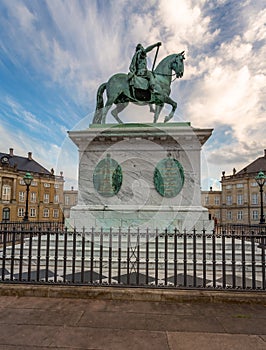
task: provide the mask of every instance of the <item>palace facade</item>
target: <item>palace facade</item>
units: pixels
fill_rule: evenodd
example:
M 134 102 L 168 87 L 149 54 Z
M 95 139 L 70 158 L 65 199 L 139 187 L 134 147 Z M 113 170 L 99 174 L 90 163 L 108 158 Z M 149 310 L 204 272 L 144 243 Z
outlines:
M 264 156 L 258 158 L 238 172 L 233 168 L 233 175 L 227 175 L 223 171 L 221 179 L 221 191 L 213 191 L 211 187 L 209 191 L 202 191 L 202 205 L 209 209 L 210 218 L 214 219 L 216 223 L 227 224 L 247 224 L 249 225 L 258 224 L 260 220 L 260 209 L 261 205 L 260 198 L 260 189 L 255 179 L 259 172 L 263 171 L 266 176 L 266 148 L 264 151 Z M 266 215 L 266 183 L 263 194 L 263 206 L 264 212 Z
M 53 168 L 49 171 L 33 159 L 31 151 L 26 157 L 20 156 L 14 154 L 14 150 L 10 148 L 8 153 L 4 153 L 0 152 L 0 222 L 12 222 L 23 221 L 25 216 L 26 204 L 26 186 L 23 178 L 28 172 L 33 178 L 29 188 L 28 205 L 28 215 L 29 221 L 36 221 L 63 222 L 63 212 L 62 208 L 63 202 L 64 177 L 62 171 L 59 176 L 55 175 Z

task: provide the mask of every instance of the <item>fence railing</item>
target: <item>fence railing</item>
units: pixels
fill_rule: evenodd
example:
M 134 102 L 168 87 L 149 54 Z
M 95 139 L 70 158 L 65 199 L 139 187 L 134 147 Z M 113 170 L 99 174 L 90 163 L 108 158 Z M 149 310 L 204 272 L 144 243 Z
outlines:
M 0 281 L 18 283 L 54 283 L 88 285 L 135 286 L 169 288 L 209 288 L 251 290 L 265 290 L 265 249 L 266 237 L 265 232 L 257 233 L 242 230 L 241 233 L 233 234 L 224 230 L 207 233 L 204 229 L 201 233 L 195 230 L 189 233 L 176 230 L 172 232 L 166 230 L 162 232 L 156 230 L 152 232 L 148 230 L 145 232 L 124 230 L 97 231 L 93 230 L 79 232 L 75 230 L 71 233 L 67 229 L 44 227 L 37 227 L 29 226 L 28 228 L 8 230 L 1 226 L 0 233 Z

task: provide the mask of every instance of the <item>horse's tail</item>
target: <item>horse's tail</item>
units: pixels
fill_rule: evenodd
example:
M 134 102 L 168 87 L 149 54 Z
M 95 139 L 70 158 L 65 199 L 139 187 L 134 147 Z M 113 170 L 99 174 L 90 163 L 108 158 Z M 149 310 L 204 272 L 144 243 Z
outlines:
M 93 120 L 93 124 L 99 124 L 101 123 L 102 115 L 102 109 L 104 106 L 103 94 L 106 88 L 107 83 L 104 83 L 100 85 L 97 91 L 97 100 L 96 107 Z

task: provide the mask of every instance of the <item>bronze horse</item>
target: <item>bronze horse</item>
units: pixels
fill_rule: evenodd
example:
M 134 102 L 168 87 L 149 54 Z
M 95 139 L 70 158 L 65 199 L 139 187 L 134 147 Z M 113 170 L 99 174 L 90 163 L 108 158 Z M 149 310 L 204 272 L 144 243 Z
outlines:
M 172 109 L 169 115 L 165 117 L 164 123 L 165 122 L 169 121 L 173 116 L 177 106 L 176 102 L 169 97 L 171 91 L 170 87 L 172 80 L 172 71 L 174 71 L 177 78 L 182 78 L 184 71 L 184 51 L 178 54 L 172 54 L 164 58 L 157 66 L 153 72 L 155 77 L 155 92 L 145 91 L 138 91 L 138 89 L 132 89 L 129 83 L 127 74 L 119 73 L 112 76 L 107 82 L 100 85 L 97 92 L 97 104 L 93 120 L 93 124 L 105 124 L 106 120 L 106 115 L 113 104 L 117 105 L 111 112 L 111 113 L 118 123 L 123 123 L 118 116 L 119 113 L 126 108 L 130 101 L 139 105 L 144 105 L 149 104 L 151 112 L 154 112 L 154 118 L 153 122 L 156 123 L 159 117 L 161 111 L 165 103 L 171 105 Z M 103 94 L 106 89 L 107 100 L 104 106 Z M 153 109 L 152 104 L 155 104 L 155 110 Z

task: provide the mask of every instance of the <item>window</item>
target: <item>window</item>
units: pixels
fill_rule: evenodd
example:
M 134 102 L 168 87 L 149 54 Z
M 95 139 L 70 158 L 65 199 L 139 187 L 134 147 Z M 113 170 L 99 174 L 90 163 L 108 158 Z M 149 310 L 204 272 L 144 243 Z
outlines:
M 30 217 L 36 217 L 36 209 L 34 208 L 30 208 Z
M 242 205 L 243 203 L 243 194 L 237 194 L 237 203 L 238 205 Z
M 59 196 L 57 193 L 54 197 L 54 203 L 59 203 Z
M 228 220 L 232 220 L 232 212 L 231 211 L 227 211 L 227 218 Z
M 24 208 L 18 208 L 18 217 L 24 217 L 25 213 L 24 212 Z
M 11 199 L 11 186 L 7 185 L 3 185 L 2 190 L 2 200 L 6 201 L 10 201 Z
M 24 202 L 25 200 L 25 192 L 21 192 L 20 190 L 19 195 L 19 202 Z
M 54 209 L 53 212 L 53 216 L 54 218 L 58 218 L 59 216 L 59 210 L 58 209 Z
M 43 217 L 45 217 L 45 218 L 49 217 L 49 209 L 48 208 L 44 208 L 43 213 Z
M 44 183 L 44 187 L 47 188 L 51 187 L 50 186 L 50 183 Z
M 44 195 L 44 203 L 49 203 L 49 195 L 50 194 L 46 193 Z
M 216 212 L 215 213 L 215 217 L 218 219 L 220 219 L 220 212 L 218 211 Z
M 258 186 L 257 182 L 252 182 L 251 185 L 253 187 L 257 187 Z
M 243 212 L 242 211 L 238 211 L 237 214 L 237 220 L 243 220 Z
M 4 209 L 3 207 L 2 216 L 2 220 L 5 221 L 9 221 L 10 219 L 10 208 L 5 207 Z
M 258 220 L 259 216 L 258 214 L 258 210 L 253 210 L 252 213 L 252 219 L 254 220 Z
M 31 186 L 37 186 L 37 181 L 32 180 L 34 181 L 31 182 Z
M 214 203 L 215 201 L 215 205 L 219 205 L 220 203 L 220 197 L 219 196 L 215 196 Z
M 254 204 L 258 204 L 258 194 L 256 193 L 252 193 L 251 203 Z
M 205 198 L 205 204 L 209 204 L 209 197 L 207 195 Z
M 230 195 L 228 196 L 226 196 L 226 203 L 227 205 L 231 205 L 232 203 L 232 196 Z
M 237 183 L 236 186 L 236 188 L 243 188 L 244 186 L 244 184 L 242 183 Z
M 232 185 L 226 185 L 226 189 L 231 189 L 232 187 Z
M 69 205 L 69 196 L 66 195 L 65 198 L 65 205 Z
M 54 188 L 58 189 L 59 188 L 59 184 L 54 184 Z
M 37 195 L 36 192 L 31 192 L 30 195 L 30 200 L 32 203 L 36 203 L 37 199 Z

